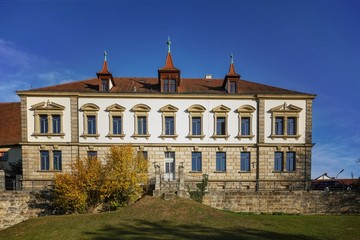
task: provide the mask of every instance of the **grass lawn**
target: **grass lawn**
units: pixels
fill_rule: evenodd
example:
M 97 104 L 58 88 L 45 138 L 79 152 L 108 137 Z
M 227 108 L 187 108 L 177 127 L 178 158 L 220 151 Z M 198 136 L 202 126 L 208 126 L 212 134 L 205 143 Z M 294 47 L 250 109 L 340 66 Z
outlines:
M 328 239 L 360 239 L 360 216 L 329 216 L 309 215 L 305 216 L 295 215 L 269 215 L 239 214 L 217 210 L 189 200 L 181 199 L 166 201 L 159 198 L 146 197 L 134 204 L 118 211 L 98 214 L 94 214 L 59 216 L 51 216 L 34 218 L 7 229 L 0 231 L 0 239 L 22 239 L 59 239 L 63 240 L 80 239 L 199 239 L 301 239 L 307 240 Z

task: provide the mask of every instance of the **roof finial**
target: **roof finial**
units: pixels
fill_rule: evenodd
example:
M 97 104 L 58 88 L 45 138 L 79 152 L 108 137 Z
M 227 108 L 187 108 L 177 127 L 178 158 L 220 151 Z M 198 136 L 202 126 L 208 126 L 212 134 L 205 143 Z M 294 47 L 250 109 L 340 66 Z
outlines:
M 232 52 L 230 56 L 231 60 L 231 64 L 235 63 L 234 62 L 234 57 Z
M 171 45 L 170 36 L 168 36 L 167 44 L 168 46 L 168 51 L 170 54 L 171 50 Z
M 107 61 L 107 51 L 105 49 L 104 54 L 104 61 Z

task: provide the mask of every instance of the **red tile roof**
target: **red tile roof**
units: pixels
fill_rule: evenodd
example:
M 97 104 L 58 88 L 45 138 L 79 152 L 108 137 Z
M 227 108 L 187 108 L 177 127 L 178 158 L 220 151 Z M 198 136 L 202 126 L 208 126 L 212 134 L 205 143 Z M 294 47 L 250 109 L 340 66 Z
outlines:
M 115 85 L 110 91 L 112 93 L 132 93 L 136 92 L 141 93 L 160 93 L 158 78 L 136 77 L 115 77 L 113 78 Z M 183 94 L 227 94 L 225 90 L 222 86 L 224 80 L 222 79 L 185 78 L 182 78 L 180 86 L 178 88 L 178 93 Z M 91 93 L 95 93 L 99 91 L 99 80 L 96 78 L 85 80 L 72 82 L 51 86 L 28 90 L 30 92 L 68 92 Z M 269 94 L 273 95 L 284 94 L 307 94 L 299 92 L 252 82 L 240 79 L 238 82 L 238 94 L 242 95 L 251 94 Z M 21 93 L 22 91 L 17 92 Z
M 16 145 L 20 143 L 21 139 L 21 122 L 20 107 L 20 103 L 18 102 L 13 102 L 9 103 L 0 103 L 0 113 L 2 117 L 0 117 L 0 146 L 7 146 Z

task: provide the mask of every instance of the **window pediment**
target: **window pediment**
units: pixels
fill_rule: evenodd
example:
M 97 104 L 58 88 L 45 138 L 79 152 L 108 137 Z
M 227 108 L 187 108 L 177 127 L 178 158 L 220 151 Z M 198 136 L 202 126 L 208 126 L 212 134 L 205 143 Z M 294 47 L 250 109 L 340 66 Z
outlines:
M 273 108 L 268 111 L 271 112 L 291 112 L 298 113 L 302 111 L 302 108 L 296 106 L 291 104 L 289 105 L 285 104 L 287 103 L 285 101 L 284 104 L 281 105 Z
M 244 105 L 240 106 L 236 111 L 239 113 L 243 113 L 241 112 L 251 113 L 255 111 L 255 108 L 253 106 L 249 105 Z
M 101 109 L 95 104 L 91 103 L 86 103 L 88 104 L 84 104 L 80 109 L 80 110 L 85 111 L 97 111 Z
M 131 110 L 134 112 L 148 112 L 152 109 L 150 107 L 144 104 L 138 104 L 134 106 Z
M 165 106 L 161 108 L 160 107 L 160 112 L 177 112 L 179 109 L 176 107 L 170 104 L 169 104 Z
M 226 113 L 230 111 L 231 109 L 223 105 L 220 105 L 212 109 L 213 112 L 221 112 Z
M 202 112 L 206 111 L 206 108 L 201 105 L 197 104 L 191 106 L 186 110 L 189 112 Z
M 65 110 L 65 107 L 59 104 L 52 102 L 49 99 L 47 102 L 43 102 L 36 104 L 32 105 L 30 110 Z
M 127 109 L 126 108 L 118 104 L 113 104 L 105 109 L 107 110 L 105 111 L 119 112 L 123 112 Z

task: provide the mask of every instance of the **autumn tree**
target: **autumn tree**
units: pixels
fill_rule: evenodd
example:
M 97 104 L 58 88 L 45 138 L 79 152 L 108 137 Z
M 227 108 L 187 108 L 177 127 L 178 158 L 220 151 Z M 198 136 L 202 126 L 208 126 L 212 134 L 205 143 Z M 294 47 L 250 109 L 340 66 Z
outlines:
M 131 203 L 141 197 L 147 184 L 148 179 L 147 175 L 148 161 L 144 158 L 142 154 L 135 154 L 131 145 L 125 146 L 112 146 L 103 164 L 98 158 L 91 158 L 79 159 L 71 166 L 72 170 L 71 173 L 60 174 L 56 174 L 55 179 L 55 184 L 54 205 L 63 212 L 68 213 L 77 212 L 81 213 L 86 212 L 91 212 L 100 207 L 107 210 L 111 209 L 115 209 L 120 206 Z

